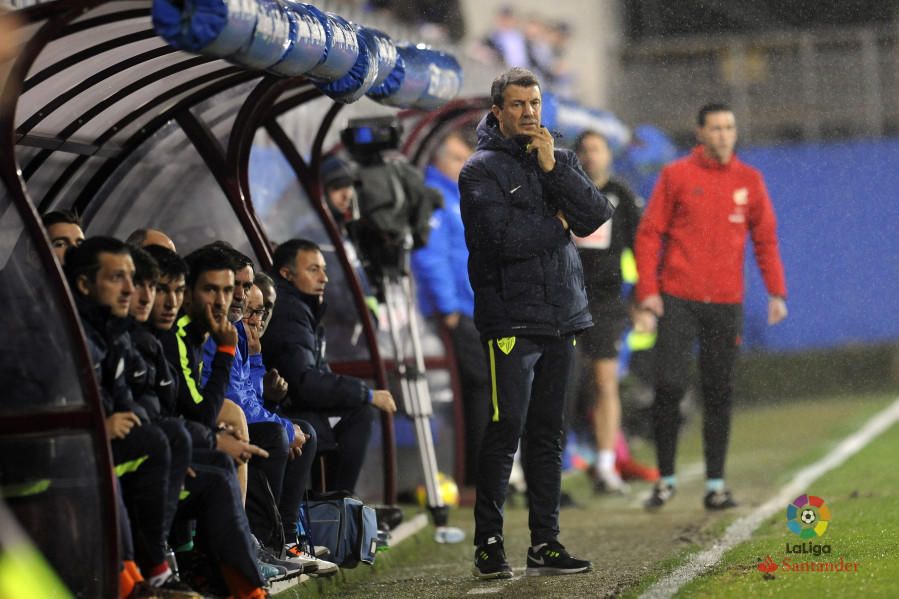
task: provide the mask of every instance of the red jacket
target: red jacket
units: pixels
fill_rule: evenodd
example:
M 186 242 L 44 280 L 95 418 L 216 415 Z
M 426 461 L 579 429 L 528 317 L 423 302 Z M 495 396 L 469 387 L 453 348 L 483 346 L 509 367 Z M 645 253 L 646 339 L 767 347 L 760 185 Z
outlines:
M 641 301 L 649 295 L 663 293 L 687 300 L 731 304 L 742 303 L 744 290 L 743 276 L 745 240 L 747 231 L 751 237 L 757 262 L 769 294 L 785 297 L 786 291 L 783 267 L 779 256 L 775 215 L 761 175 L 757 170 L 743 163 L 735 156 L 725 165 L 706 157 L 702 146 L 697 146 L 690 155 L 666 166 L 663 170 L 638 228 L 635 247 L 638 272 L 637 299 Z

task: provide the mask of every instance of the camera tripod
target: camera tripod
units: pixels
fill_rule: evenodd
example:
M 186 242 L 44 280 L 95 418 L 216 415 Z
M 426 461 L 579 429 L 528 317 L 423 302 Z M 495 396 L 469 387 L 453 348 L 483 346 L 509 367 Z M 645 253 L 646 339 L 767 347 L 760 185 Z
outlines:
M 425 483 L 427 506 L 436 528 L 435 541 L 439 543 L 457 543 L 462 541 L 465 535 L 461 529 L 447 526 L 448 508 L 443 500 L 438 483 L 436 454 L 429 420 L 433 413 L 432 403 L 427 381 L 421 342 L 418 315 L 413 299 L 412 286 L 408 268 L 409 252 L 404 250 L 403 268 L 386 268 L 382 274 L 382 289 L 386 307 L 387 323 L 394 352 L 394 359 L 399 379 L 403 410 L 413 420 Z M 411 342 L 411 354 L 407 353 L 404 337 Z M 407 316 L 406 322 L 397 322 L 402 314 Z

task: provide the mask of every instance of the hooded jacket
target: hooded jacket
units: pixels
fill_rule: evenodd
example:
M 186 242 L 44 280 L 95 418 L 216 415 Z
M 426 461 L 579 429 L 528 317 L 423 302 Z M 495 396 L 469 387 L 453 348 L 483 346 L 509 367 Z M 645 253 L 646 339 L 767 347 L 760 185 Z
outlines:
M 80 294 L 75 294 L 75 304 L 81 318 L 88 347 L 101 393 L 101 398 L 106 417 L 117 412 L 134 412 L 145 423 L 150 421 L 147 412 L 134 400 L 129 382 L 129 363 L 136 351 L 133 347 L 128 331 L 132 321 L 131 317 L 120 318 L 112 315 L 109 307 L 100 305 Z
M 243 411 L 248 424 L 263 422 L 275 422 L 281 424 L 286 430 L 289 444 L 294 442 L 295 431 L 292 422 L 266 409 L 263 397 L 263 380 L 266 370 L 260 353 L 250 354 L 244 321 L 233 323 L 238 333 L 238 342 L 230 373 L 229 383 L 224 396 L 235 402 Z M 215 342 L 210 336 L 203 346 L 203 363 L 212 363 L 217 350 Z M 209 377 L 210 370 L 204 370 L 201 374 L 201 384 L 205 386 Z
M 324 327 L 322 321 L 326 305 L 319 303 L 319 297 L 303 294 L 281 276 L 276 276 L 277 301 L 267 330 L 262 350 L 263 361 L 270 368 L 277 369 L 279 373 L 288 383 L 288 403 L 282 404 L 292 412 L 342 409 L 358 407 L 369 402 L 371 394 L 366 384 L 360 379 L 333 373 L 325 357 Z
M 224 402 L 226 389 L 230 378 L 230 371 L 234 356 L 225 352 L 217 351 L 211 364 L 202 364 L 202 347 L 206 333 L 191 320 L 189 315 L 183 314 L 179 318 L 172 330 L 160 333 L 158 337 L 162 345 L 166 359 L 172 365 L 177 377 L 177 412 L 188 420 L 197 422 L 204 426 L 195 428 L 206 433 L 204 440 L 194 436 L 194 447 L 215 447 L 215 438 L 212 432 L 216 427 L 218 415 Z M 200 387 L 201 373 L 203 369 L 209 369 L 210 373 L 205 386 Z
M 131 356 L 128 367 L 132 392 L 136 401 L 146 410 L 152 422 L 161 417 L 177 417 L 177 397 L 178 389 L 177 380 L 172 367 L 166 360 L 162 346 L 148 325 L 132 322 L 129 332 L 136 354 Z
M 502 134 L 497 119 L 489 112 L 477 126 L 478 140 L 477 150 L 464 165 L 460 176 L 461 210 L 469 253 L 468 272 L 475 299 L 475 323 L 483 339 L 520 335 L 568 335 L 592 326 L 581 263 L 570 232 L 582 237 L 590 234 L 613 215 L 614 208 L 584 173 L 574 153 L 563 149 L 555 149 L 556 166 L 548 174 L 538 165 L 536 153 L 527 153 L 519 142 Z M 555 214 L 562 211 L 571 228 L 569 233 Z

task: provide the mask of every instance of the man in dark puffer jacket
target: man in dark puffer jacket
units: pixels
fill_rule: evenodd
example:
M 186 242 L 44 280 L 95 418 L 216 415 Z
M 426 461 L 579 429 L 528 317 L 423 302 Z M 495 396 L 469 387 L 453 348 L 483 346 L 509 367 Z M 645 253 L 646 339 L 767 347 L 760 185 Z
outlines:
M 572 151 L 555 149 L 552 134 L 540 124 L 541 96 L 538 80 L 526 69 L 514 68 L 494 79 L 491 91 L 493 107 L 478 126 L 478 147 L 460 175 L 461 209 L 469 253 L 469 274 L 475 297 L 475 323 L 486 346 L 492 387 L 491 421 L 483 441 L 477 485 L 474 575 L 479 578 L 507 578 L 513 575 L 502 548 L 503 506 L 514 454 L 521 438 L 530 507 L 531 546 L 527 558 L 528 575 L 569 574 L 591 570 L 590 562 L 572 557 L 558 541 L 563 417 L 566 381 L 571 367 L 575 334 L 591 326 L 581 263 L 570 235 L 587 236 L 612 216 L 614 208 L 586 176 Z
M 328 281 L 325 259 L 317 245 L 308 240 L 292 239 L 279 245 L 273 256 L 273 276 L 277 291 L 277 298 L 262 350 L 264 363 L 279 372 L 288 383 L 288 398 L 282 405 L 285 415 L 310 422 L 316 433 L 319 452 L 336 450 L 335 477 L 329 484 L 330 490 L 353 491 L 363 466 L 375 413 L 372 407 L 392 414 L 397 409 L 390 391 L 370 389 L 361 379 L 332 372 L 325 355 L 325 331 L 322 322 L 325 312 L 324 291 Z M 339 421 L 332 428 L 331 419 L 338 417 Z

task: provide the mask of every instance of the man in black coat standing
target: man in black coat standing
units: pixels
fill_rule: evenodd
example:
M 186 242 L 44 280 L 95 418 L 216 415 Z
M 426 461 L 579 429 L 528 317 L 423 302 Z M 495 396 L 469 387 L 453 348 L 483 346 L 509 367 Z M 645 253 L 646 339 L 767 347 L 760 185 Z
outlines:
M 530 510 L 531 545 L 527 557 L 527 575 L 557 575 L 590 571 L 592 563 L 572 557 L 558 541 L 563 421 L 566 382 L 570 375 L 576 334 L 591 326 L 581 263 L 570 235 L 587 236 L 612 216 L 614 208 L 585 175 L 572 151 L 555 149 L 553 136 L 541 123 L 541 90 L 535 75 L 524 69 L 512 68 L 495 79 L 491 89 L 493 106 L 478 126 L 478 147 L 460 175 L 461 209 L 469 254 L 469 274 L 475 297 L 475 323 L 485 344 L 491 381 L 491 416 L 481 450 L 475 510 L 475 576 L 484 579 L 512 577 L 512 571 L 505 557 L 502 534 L 504 501 L 514 454 L 521 439 Z

